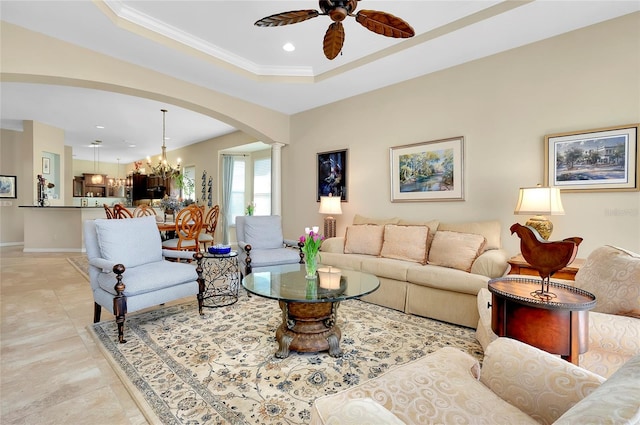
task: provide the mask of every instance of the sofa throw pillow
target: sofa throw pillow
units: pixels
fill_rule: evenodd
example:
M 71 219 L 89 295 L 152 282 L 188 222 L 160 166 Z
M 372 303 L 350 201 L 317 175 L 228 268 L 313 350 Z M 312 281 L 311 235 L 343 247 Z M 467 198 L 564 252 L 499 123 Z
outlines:
M 102 257 L 117 264 L 122 264 L 127 268 L 162 260 L 162 243 L 154 215 L 139 218 L 125 219 L 95 219 L 95 225 L 98 242 Z
M 484 236 L 487 241 L 483 250 L 497 249 L 501 249 L 501 224 L 497 219 L 492 221 L 478 222 L 469 222 L 453 223 L 441 222 L 437 230 L 442 230 L 466 233 L 476 234 Z
M 245 218 L 245 224 L 244 228 L 245 242 L 251 245 L 253 249 L 274 249 L 283 247 L 284 243 L 281 216 L 251 216 Z
M 487 240 L 482 235 L 449 231 L 437 231 L 435 235 L 429 252 L 428 263 L 434 265 L 458 269 L 464 271 L 469 272 L 474 261 L 482 253 Z
M 384 228 L 383 226 L 373 225 L 358 225 L 354 226 L 348 226 L 346 230 L 344 254 L 364 254 L 378 256 L 382 248 Z
M 410 226 L 386 225 L 384 229 L 383 245 L 380 254 L 381 257 L 410 261 L 422 264 L 426 264 L 427 258 L 427 243 L 429 231 L 429 227 L 425 226 Z
M 439 220 L 423 220 L 425 221 L 416 220 L 414 221 L 401 219 L 398 223 L 399 225 L 408 226 L 426 226 L 429 228 L 429 232 L 427 240 L 426 253 L 427 258 L 435 234 L 439 227 Z
M 395 217 L 389 218 L 382 218 L 380 219 L 367 217 L 356 214 L 353 220 L 353 225 L 362 225 L 366 224 L 375 225 L 379 225 L 383 226 L 387 224 L 396 224 L 399 222 L 399 218 Z

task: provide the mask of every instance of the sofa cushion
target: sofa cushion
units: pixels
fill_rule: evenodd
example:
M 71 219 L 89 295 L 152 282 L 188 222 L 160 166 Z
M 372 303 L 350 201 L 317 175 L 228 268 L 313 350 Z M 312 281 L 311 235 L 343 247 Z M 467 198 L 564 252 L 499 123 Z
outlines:
M 634 357 L 626 363 L 607 380 L 579 403 L 564 413 L 554 424 L 560 425 L 587 424 L 640 424 L 640 355 Z
M 353 225 L 363 225 L 367 224 L 374 225 L 379 225 L 383 226 L 387 224 L 397 224 L 400 219 L 396 217 L 390 218 L 380 218 L 382 219 L 375 218 L 371 218 L 363 216 L 356 214 L 353 220 Z
M 478 234 L 464 233 L 449 231 L 439 231 L 436 232 L 429 254 L 429 264 L 453 268 L 464 271 L 469 272 L 475 259 L 481 254 L 486 243 L 484 236 Z
M 400 219 L 397 225 L 410 226 L 428 226 L 429 230 L 427 241 L 426 251 L 427 253 L 427 258 L 435 234 L 438 229 L 439 225 L 439 221 L 437 220 L 419 221 L 421 220 L 406 220 Z
M 364 272 L 373 274 L 378 277 L 388 278 L 401 281 L 407 281 L 407 271 L 411 266 L 421 267 L 425 267 L 416 265 L 417 263 L 400 260 L 367 256 L 369 257 L 362 258 L 361 263 L 361 271 Z
M 531 346 L 510 338 L 499 338 L 489 344 L 485 352 L 480 380 L 501 399 L 518 408 L 543 424 L 550 424 L 577 403 L 597 389 L 605 379 L 562 359 Z M 574 423 L 593 423 L 589 421 L 578 421 Z
M 407 269 L 406 280 L 413 284 L 435 288 L 451 292 L 457 292 L 472 295 L 476 295 L 481 288 L 486 288 L 489 278 L 485 276 L 473 274 L 464 271 L 441 266 L 431 265 L 422 266 L 414 264 Z
M 501 249 L 501 225 L 499 221 L 495 220 L 496 221 L 476 222 L 451 223 L 441 222 L 437 230 L 455 231 L 456 232 L 478 234 L 484 236 L 486 240 L 485 250 L 494 249 Z
M 383 244 L 380 254 L 381 257 L 411 261 L 426 265 L 427 255 L 427 242 L 429 231 L 428 226 L 411 226 L 385 225 Z
M 109 260 L 116 264 L 122 264 L 127 268 L 135 267 L 152 262 L 162 261 L 162 245 L 159 231 L 154 216 L 147 216 L 138 218 L 114 220 L 104 219 L 95 219 L 95 228 L 102 258 Z M 105 270 L 106 273 L 112 270 Z
M 590 292 L 596 296 L 597 303 L 593 311 L 612 314 L 623 315 L 640 318 L 640 255 L 612 246 L 602 246 L 593 251 L 587 258 L 585 262 L 576 275 L 575 280 L 575 286 Z
M 347 254 L 364 254 L 378 256 L 381 250 L 383 241 L 384 226 L 374 225 L 356 225 L 354 226 L 348 226 L 346 230 L 344 252 Z

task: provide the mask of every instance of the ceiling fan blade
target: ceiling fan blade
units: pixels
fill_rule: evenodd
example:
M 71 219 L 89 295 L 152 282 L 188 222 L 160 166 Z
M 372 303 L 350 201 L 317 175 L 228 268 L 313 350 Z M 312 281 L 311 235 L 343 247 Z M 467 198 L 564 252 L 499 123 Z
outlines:
M 316 10 L 299 10 L 295 11 L 292 11 L 280 13 L 268 16 L 259 20 L 254 23 L 255 26 L 264 27 L 270 27 L 286 25 L 302 22 L 320 15 L 320 13 Z
M 342 49 L 344 41 L 345 36 L 344 32 L 344 28 L 341 22 L 333 22 L 329 27 L 324 37 L 323 44 L 323 48 L 325 56 L 330 60 L 332 60 L 339 54 Z
M 361 10 L 356 15 L 356 21 L 371 31 L 388 37 L 399 38 L 409 38 L 415 35 L 414 29 L 406 22 L 402 19 L 388 13 L 372 10 Z

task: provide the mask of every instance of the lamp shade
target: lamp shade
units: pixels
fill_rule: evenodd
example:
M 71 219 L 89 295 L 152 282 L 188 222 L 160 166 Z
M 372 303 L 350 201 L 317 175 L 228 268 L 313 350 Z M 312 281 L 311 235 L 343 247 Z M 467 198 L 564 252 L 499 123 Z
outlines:
M 337 197 L 329 196 L 320 196 L 320 203 L 319 214 L 342 215 L 341 206 L 341 197 L 335 196 Z
M 563 215 L 565 214 L 561 200 L 559 188 L 543 187 L 536 187 L 520 188 L 518 202 L 513 214 L 524 215 Z

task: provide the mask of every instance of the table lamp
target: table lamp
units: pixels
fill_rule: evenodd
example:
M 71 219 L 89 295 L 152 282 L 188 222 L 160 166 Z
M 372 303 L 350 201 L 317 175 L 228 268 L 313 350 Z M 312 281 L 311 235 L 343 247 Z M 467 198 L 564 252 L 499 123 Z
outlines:
M 320 204 L 319 213 L 328 215 L 324 220 L 324 238 L 336 237 L 336 219 L 331 215 L 338 215 L 342 214 L 341 207 L 341 197 L 334 197 L 330 194 L 329 196 L 320 196 Z
M 565 215 L 561 200 L 559 188 L 543 187 L 539 185 L 535 187 L 520 188 L 518 203 L 513 214 L 522 215 L 534 215 L 525 224 L 535 229 L 543 239 L 548 240 L 553 230 L 553 225 L 546 215 Z

